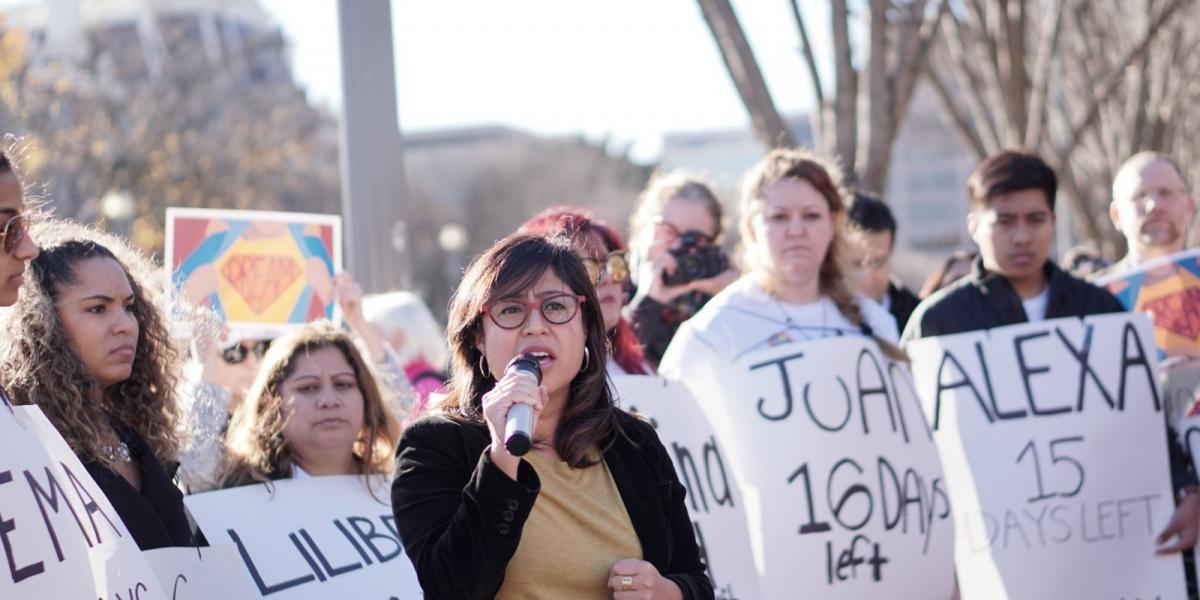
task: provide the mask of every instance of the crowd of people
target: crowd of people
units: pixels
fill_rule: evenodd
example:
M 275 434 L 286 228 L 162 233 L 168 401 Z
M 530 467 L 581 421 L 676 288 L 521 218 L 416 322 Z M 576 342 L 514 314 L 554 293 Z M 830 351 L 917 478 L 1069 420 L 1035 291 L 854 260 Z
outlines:
M 978 251 L 953 253 L 914 294 L 890 273 L 898 224 L 884 200 L 865 190 L 847 190 L 835 163 L 803 149 L 771 150 L 746 173 L 738 204 L 739 247 L 733 255 L 724 249 L 727 216 L 711 185 L 682 171 L 654 176 L 632 213 L 629 239 L 584 208 L 561 205 L 537 214 L 472 261 L 452 298 L 444 331 L 417 296 L 406 291 L 367 297 L 346 273 L 333 282 L 344 326 L 320 320 L 270 338 L 248 337 L 223 323 L 198 318 L 185 336 L 171 329 L 174 311 L 154 274 L 161 269 L 122 239 L 76 222 L 31 216 L 16 165 L 0 153 L 1 271 L 4 343 L 0 345 L 0 392 L 12 405 L 38 405 L 100 486 L 142 549 L 206 544 L 184 509 L 183 494 L 327 474 L 390 477 L 396 527 L 426 595 L 438 598 L 711 598 L 715 595 L 696 542 L 679 477 L 653 427 L 617 406 L 610 376 L 659 374 L 676 379 L 765 348 L 834 336 L 862 336 L 899 362 L 911 340 L 1033 321 L 1123 311 L 1113 294 L 1080 278 L 1120 272 L 1183 249 L 1196 207 L 1182 170 L 1167 155 L 1145 152 L 1128 159 L 1113 182 L 1111 219 L 1128 241 L 1128 254 L 1110 265 L 1086 250 L 1073 251 L 1060 267 L 1054 256 L 1056 174 L 1039 156 L 1010 150 L 985 159 L 966 181 L 967 229 Z M 1161 554 L 1192 549 L 1200 524 L 1196 470 L 1175 441 L 1169 455 L 1178 508 L 1158 540 Z M 520 457 L 505 447 L 506 416 L 516 404 L 533 408 L 532 450 Z M 507 368 L 524 353 L 538 360 L 539 380 Z

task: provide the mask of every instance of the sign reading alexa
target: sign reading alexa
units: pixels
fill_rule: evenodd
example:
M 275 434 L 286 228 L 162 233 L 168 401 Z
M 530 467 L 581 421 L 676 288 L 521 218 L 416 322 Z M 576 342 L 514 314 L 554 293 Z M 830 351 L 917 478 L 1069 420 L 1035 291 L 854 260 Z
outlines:
M 0 549 L 5 557 L 0 563 L 0 598 L 69 598 L 115 600 L 150 600 L 167 598 L 137 545 L 110 502 L 38 407 L 26 406 L 11 408 L 5 403 L 0 406 Z
M 680 481 L 686 489 L 686 504 L 693 523 L 700 552 L 714 586 L 716 600 L 745 600 L 762 597 L 758 590 L 758 576 L 750 546 L 745 504 L 722 446 L 696 401 L 684 385 L 657 377 L 621 375 L 612 377 L 620 407 L 650 420 L 671 459 Z
M 686 367 L 677 375 L 701 405 L 740 485 L 749 522 L 749 531 L 764 599 L 794 598 L 799 593 L 822 598 L 950 598 L 954 590 L 953 532 L 949 499 L 933 439 L 906 367 L 889 361 L 870 339 L 842 337 L 783 345 L 726 362 L 682 359 Z
M 1154 540 L 1173 512 L 1163 406 L 1156 379 L 1156 355 L 1152 326 L 1145 316 L 1121 313 L 1078 319 L 1060 319 L 915 341 L 906 348 L 913 361 L 915 379 L 937 439 L 951 495 L 957 529 L 957 562 L 963 598 L 1185 598 L 1182 563 L 1177 556 L 1156 557 Z
M 327 476 L 298 478 L 186 496 L 185 503 L 211 543 L 231 543 L 236 546 L 242 571 L 256 597 L 284 600 L 351 598 L 370 600 L 403 600 L 422 597 L 414 570 L 401 544 L 387 499 L 388 482 L 380 477 L 372 478 L 373 495 L 359 476 Z

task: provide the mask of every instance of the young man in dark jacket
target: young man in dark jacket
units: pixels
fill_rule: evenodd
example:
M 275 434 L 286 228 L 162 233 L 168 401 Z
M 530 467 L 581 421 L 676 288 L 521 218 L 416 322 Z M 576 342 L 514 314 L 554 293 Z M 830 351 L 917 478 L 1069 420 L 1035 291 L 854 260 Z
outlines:
M 1061 271 L 1049 257 L 1054 241 L 1055 214 L 1054 209 L 1057 179 L 1052 169 L 1036 155 L 1007 151 L 989 157 L 970 175 L 967 185 L 971 211 L 968 216 L 968 228 L 980 251 L 970 274 L 923 301 L 914 312 L 902 336 L 902 343 L 925 337 L 954 334 L 1040 320 L 1125 311 L 1120 302 L 1107 291 Z M 1158 553 L 1178 552 L 1194 546 L 1200 524 L 1200 499 L 1192 492 L 1198 479 L 1174 432 L 1167 427 L 1173 484 L 1182 493 L 1178 508 L 1158 540 L 1162 544 L 1175 537 L 1176 542 L 1158 547 Z

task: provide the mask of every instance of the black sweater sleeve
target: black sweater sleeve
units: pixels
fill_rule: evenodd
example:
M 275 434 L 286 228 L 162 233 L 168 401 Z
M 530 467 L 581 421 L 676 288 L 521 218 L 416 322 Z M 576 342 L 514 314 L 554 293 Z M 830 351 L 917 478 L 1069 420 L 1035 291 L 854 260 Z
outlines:
M 522 529 L 540 489 L 540 482 L 534 469 L 524 460 L 520 464 L 517 481 L 512 480 L 491 461 L 485 451 L 488 441 L 486 433 L 441 417 L 431 417 L 414 423 L 406 430 L 399 443 L 392 491 L 393 511 L 401 540 L 415 568 L 421 587 L 430 600 L 470 600 L 492 598 L 503 582 L 506 568 L 519 545 Z

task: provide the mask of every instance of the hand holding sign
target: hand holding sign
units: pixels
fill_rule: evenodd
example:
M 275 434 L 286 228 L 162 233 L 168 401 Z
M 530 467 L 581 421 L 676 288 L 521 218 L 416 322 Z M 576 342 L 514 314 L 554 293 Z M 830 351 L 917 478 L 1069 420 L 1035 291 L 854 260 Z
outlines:
M 1169 554 L 1181 552 L 1192 548 L 1196 545 L 1198 532 L 1200 528 L 1200 496 L 1192 493 L 1184 497 L 1179 504 L 1166 528 L 1159 535 L 1154 542 L 1160 546 L 1156 550 L 1156 554 Z

